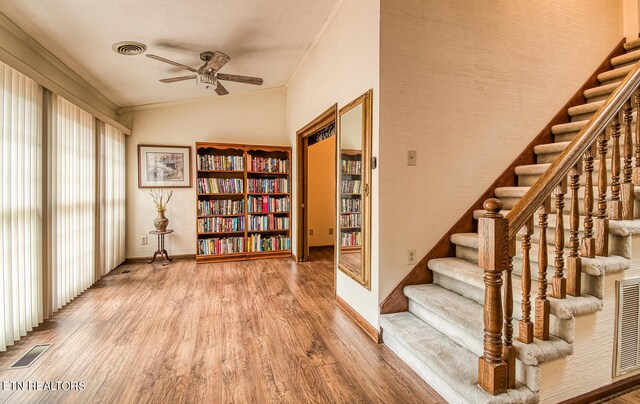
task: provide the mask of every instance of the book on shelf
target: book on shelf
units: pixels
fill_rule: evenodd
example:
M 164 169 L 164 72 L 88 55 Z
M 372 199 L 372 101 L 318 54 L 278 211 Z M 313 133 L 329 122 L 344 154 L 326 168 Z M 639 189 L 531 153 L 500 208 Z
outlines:
M 223 194 L 243 193 L 243 179 L 235 178 L 198 178 L 197 182 L 198 186 L 198 194 L 214 194 L 218 193 Z
M 341 198 L 341 208 L 340 212 L 343 213 L 357 213 L 361 212 L 362 201 L 361 199 L 345 198 Z
M 233 217 L 229 218 L 223 217 L 215 217 L 213 218 L 204 218 L 198 219 L 197 226 L 199 233 L 209 233 L 232 232 L 244 232 L 245 222 L 244 217 Z
M 289 161 L 284 159 L 276 158 L 265 157 L 255 156 L 249 155 L 250 167 L 250 171 L 254 172 L 275 173 L 289 173 Z
M 245 237 L 227 237 L 225 238 L 214 238 L 198 239 L 198 255 L 208 255 L 231 254 L 245 252 Z
M 274 235 L 252 234 L 249 235 L 247 244 L 248 252 L 263 252 L 274 251 L 291 250 L 291 244 L 289 236 L 283 235 Z
M 247 180 L 248 184 L 248 193 L 289 193 L 289 183 L 288 179 L 282 178 L 250 178 Z
M 290 212 L 290 196 L 274 197 L 268 195 L 256 196 L 249 196 L 248 198 L 249 213 L 270 213 L 275 212 L 282 213 L 286 213 Z
M 198 200 L 198 216 L 227 215 L 244 215 L 244 200 Z
M 275 216 L 272 214 L 267 214 L 263 215 L 249 215 L 249 231 L 281 230 L 289 230 L 290 224 L 290 218 L 287 216 Z
M 360 175 L 361 175 L 362 167 L 362 162 L 359 160 L 351 160 L 343 159 L 342 162 L 342 167 L 341 171 L 343 174 Z
M 219 155 L 197 154 L 197 169 L 200 170 L 223 171 L 244 171 L 244 160 L 243 156 L 227 156 Z
M 359 231 L 356 231 L 352 232 L 341 232 L 341 246 L 346 247 L 356 246 L 360 246 L 362 245 L 362 241 L 361 232 Z
M 357 194 L 361 193 L 361 183 L 363 183 L 359 180 L 342 180 L 341 183 L 341 192 L 344 194 Z
M 341 214 L 340 217 L 340 223 L 341 227 L 346 228 L 357 228 L 361 227 L 361 223 L 362 215 L 357 213 L 350 213 L 348 214 Z

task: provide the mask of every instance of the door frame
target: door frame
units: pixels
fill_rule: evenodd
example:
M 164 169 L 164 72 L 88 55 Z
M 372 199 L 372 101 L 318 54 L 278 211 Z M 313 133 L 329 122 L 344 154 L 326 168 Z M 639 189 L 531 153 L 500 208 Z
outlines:
M 308 222 L 308 138 L 319 130 L 332 123 L 336 124 L 338 111 L 337 102 L 322 113 L 302 128 L 296 132 L 297 136 L 296 152 L 297 182 L 296 196 L 297 196 L 297 233 L 296 262 L 306 261 L 309 255 Z M 337 155 L 337 146 L 336 148 L 336 157 Z

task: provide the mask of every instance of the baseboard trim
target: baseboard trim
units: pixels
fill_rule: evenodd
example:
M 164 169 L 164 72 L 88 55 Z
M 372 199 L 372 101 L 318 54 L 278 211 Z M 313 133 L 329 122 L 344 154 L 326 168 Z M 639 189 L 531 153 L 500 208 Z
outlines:
M 355 323 L 359 325 L 368 336 L 376 343 L 380 343 L 382 342 L 380 334 L 376 328 L 374 327 L 367 321 L 345 301 L 340 297 L 337 294 L 335 298 L 337 303 L 352 319 Z
M 151 257 L 131 257 L 125 259 L 125 264 L 140 263 L 148 261 Z M 171 255 L 172 260 L 194 259 L 195 259 L 195 254 L 184 254 L 180 255 Z
M 592 391 L 564 401 L 560 404 L 584 404 L 593 402 L 623 391 L 639 384 L 640 384 L 640 373 L 635 375 L 615 382 Z

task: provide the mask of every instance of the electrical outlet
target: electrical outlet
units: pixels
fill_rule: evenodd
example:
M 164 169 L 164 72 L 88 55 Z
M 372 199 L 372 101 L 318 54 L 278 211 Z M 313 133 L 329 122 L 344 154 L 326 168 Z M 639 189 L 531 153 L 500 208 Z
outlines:
M 141 241 L 141 245 L 147 245 L 148 243 L 148 236 L 142 236 Z
M 417 164 L 417 151 L 415 150 L 408 150 L 407 157 L 407 165 L 412 166 L 418 165 Z
M 417 262 L 417 253 L 415 249 L 411 249 L 407 250 L 407 264 L 411 265 L 415 265 Z
M 333 228 L 329 228 L 329 235 L 333 235 L 334 234 L 334 230 Z
M 309 230 L 309 235 L 312 236 L 313 236 L 314 232 L 314 230 L 312 229 Z

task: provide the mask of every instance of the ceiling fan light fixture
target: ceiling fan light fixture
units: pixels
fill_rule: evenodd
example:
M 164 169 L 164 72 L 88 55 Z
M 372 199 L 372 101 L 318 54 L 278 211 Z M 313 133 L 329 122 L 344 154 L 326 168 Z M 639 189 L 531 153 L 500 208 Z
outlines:
M 205 73 L 199 73 L 196 77 L 196 82 L 197 86 L 206 90 L 216 90 L 217 86 L 218 86 L 217 81 L 214 75 Z

